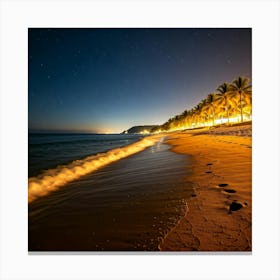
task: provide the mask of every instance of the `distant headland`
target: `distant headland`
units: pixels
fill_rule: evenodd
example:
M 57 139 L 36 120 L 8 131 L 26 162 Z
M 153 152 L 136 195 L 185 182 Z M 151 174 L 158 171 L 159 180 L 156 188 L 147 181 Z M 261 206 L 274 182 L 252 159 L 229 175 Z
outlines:
M 129 129 L 122 132 L 121 134 L 148 134 L 152 132 L 152 130 L 156 129 L 156 128 L 160 126 L 156 125 L 143 125 L 141 126 L 134 126 L 130 128 Z

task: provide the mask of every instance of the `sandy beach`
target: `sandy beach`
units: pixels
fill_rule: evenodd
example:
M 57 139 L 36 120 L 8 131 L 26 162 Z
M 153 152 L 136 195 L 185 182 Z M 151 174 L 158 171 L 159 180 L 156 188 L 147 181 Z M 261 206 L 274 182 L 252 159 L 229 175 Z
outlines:
M 158 251 L 251 251 L 251 195 L 251 168 L 252 164 L 251 125 L 241 125 L 206 128 L 165 133 L 146 137 L 122 148 L 113 149 L 96 157 L 89 157 L 49 170 L 35 178 L 30 178 L 31 183 L 35 182 L 40 188 L 31 187 L 30 196 L 35 195 L 35 199 L 29 202 L 29 251 L 81 251 L 85 250 L 96 251 Z M 63 179 L 63 184 L 59 185 L 59 179 Z M 58 185 L 50 184 L 54 180 Z
M 187 203 L 187 210 L 186 214 L 168 234 L 160 245 L 160 250 L 165 251 L 252 251 L 252 245 L 252 140 L 251 142 L 252 128 L 250 124 L 230 127 L 224 127 L 176 132 L 170 134 L 166 142 L 172 146 L 172 152 L 191 155 L 192 159 L 191 170 L 193 171 L 187 180 L 193 183 L 195 187 L 195 193 L 192 198 Z

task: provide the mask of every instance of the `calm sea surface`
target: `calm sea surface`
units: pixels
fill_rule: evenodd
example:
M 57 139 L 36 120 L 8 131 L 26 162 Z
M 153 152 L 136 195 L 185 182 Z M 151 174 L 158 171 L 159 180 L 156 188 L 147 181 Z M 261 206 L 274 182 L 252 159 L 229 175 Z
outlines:
M 39 198 L 29 204 L 29 233 L 28 237 L 29 251 L 157 251 L 160 242 L 168 231 L 172 229 L 184 214 L 186 209 L 186 202 L 193 192 L 192 185 L 186 181 L 188 173 L 188 157 L 170 152 L 170 146 L 163 143 L 162 139 L 154 145 L 125 159 L 119 160 L 67 184 L 57 190 Z M 29 142 L 29 176 L 37 176 L 43 169 L 54 168 L 59 164 L 66 164 L 74 160 L 129 144 L 139 140 L 142 136 L 134 135 L 30 135 Z

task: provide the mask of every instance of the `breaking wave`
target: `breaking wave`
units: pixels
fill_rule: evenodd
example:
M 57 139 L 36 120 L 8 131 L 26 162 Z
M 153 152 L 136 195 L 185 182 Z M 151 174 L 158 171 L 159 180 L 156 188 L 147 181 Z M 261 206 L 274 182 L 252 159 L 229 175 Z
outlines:
M 119 148 L 114 149 L 107 152 L 87 157 L 81 160 L 76 160 L 70 163 L 71 164 L 57 166 L 56 168 L 47 170 L 41 174 L 35 177 L 28 178 L 28 203 L 32 202 L 38 198 L 46 195 L 53 191 L 58 189 L 68 183 L 105 166 L 111 163 L 119 160 L 139 152 L 153 145 L 160 140 L 161 136 L 157 135 L 144 138 L 141 140 L 132 144 Z

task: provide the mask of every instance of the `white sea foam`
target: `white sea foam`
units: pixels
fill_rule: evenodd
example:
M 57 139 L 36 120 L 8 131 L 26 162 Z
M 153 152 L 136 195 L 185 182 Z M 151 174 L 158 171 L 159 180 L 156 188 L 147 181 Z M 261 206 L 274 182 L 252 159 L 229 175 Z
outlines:
M 29 203 L 33 201 L 39 197 L 46 195 L 53 191 L 58 189 L 66 184 L 94 171 L 99 169 L 111 163 L 119 160 L 139 152 L 153 145 L 163 137 L 158 135 L 156 136 L 150 136 L 143 139 L 139 141 L 124 147 L 114 149 L 107 152 L 87 157 L 81 160 L 77 160 L 67 165 L 58 166 L 54 169 L 50 169 L 41 174 L 36 177 L 29 178 L 28 183 L 28 201 Z

